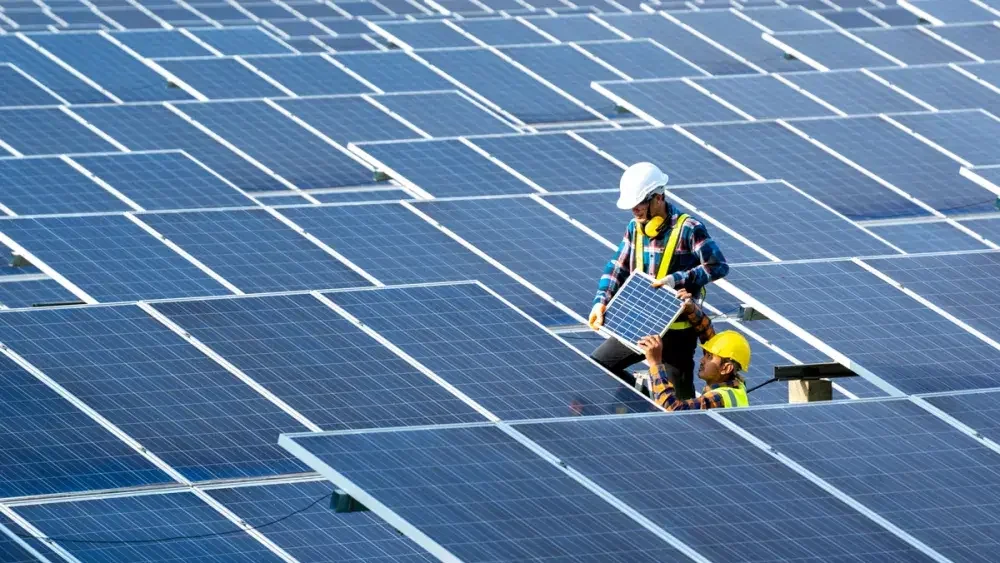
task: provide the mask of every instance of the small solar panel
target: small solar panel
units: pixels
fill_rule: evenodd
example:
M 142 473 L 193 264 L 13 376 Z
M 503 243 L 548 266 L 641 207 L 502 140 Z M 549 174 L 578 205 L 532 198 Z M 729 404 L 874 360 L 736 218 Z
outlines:
M 0 63 L 0 107 L 44 105 L 57 105 L 62 102 L 34 83 L 29 78 L 13 67 Z
M 568 45 L 540 45 L 536 46 L 504 47 L 499 49 L 516 61 L 588 106 L 597 110 L 606 115 L 613 115 L 613 108 L 604 97 L 590 86 L 592 81 L 613 80 L 622 78 Z
M 981 111 L 971 111 L 927 113 L 893 116 L 894 120 L 975 165 L 987 165 L 1000 162 L 1000 148 L 994 142 L 1000 135 L 1000 120 Z
M 314 55 L 304 56 L 264 57 L 255 57 L 246 59 L 255 67 L 294 92 L 302 96 L 328 94 L 351 94 L 372 93 L 372 89 L 360 81 L 338 68 L 321 56 Z
M 3 180 L 3 189 L 0 195 L 0 203 L 20 215 L 71 213 L 81 212 L 126 211 L 130 209 L 126 204 L 58 157 L 38 158 L 0 158 L 0 176 Z
M 275 40 L 261 29 L 244 28 L 240 29 L 220 29 L 203 28 L 190 30 L 192 34 L 222 53 L 226 55 L 282 54 L 293 52 L 292 50 Z
M 453 92 L 404 94 L 378 96 L 377 101 L 430 135 L 437 137 L 505 133 L 511 133 L 515 131 L 513 127 L 472 103 L 468 98 Z
M 771 76 L 745 76 L 741 77 L 708 78 L 695 79 L 696 83 L 757 119 L 832 116 L 836 113 Z
M 21 153 L 28 155 L 117 151 L 115 147 L 59 109 L 26 109 L 24 110 L 0 110 L 0 139 Z
M 220 58 L 202 58 L 200 59 L 160 60 L 158 64 L 182 81 L 210 99 L 236 99 L 286 96 L 284 92 L 270 83 L 252 70 L 244 66 L 234 59 Z
M 363 98 L 351 96 L 345 97 L 288 99 L 277 101 L 279 105 L 334 140 L 343 143 L 417 138 L 419 135 L 412 129 Z M 376 98 L 381 102 L 392 96 Z
M 443 90 L 454 89 L 456 86 L 405 52 L 382 52 L 338 54 L 334 58 L 385 92 L 396 92 L 422 90 Z
M 656 335 L 662 336 L 666 333 L 668 325 L 679 318 L 683 304 L 671 291 L 652 287 L 653 277 L 640 273 L 632 273 L 608 304 L 603 327 L 622 342 L 639 351 L 637 343 L 643 336 Z
M 444 48 L 455 47 L 469 47 L 477 45 L 473 41 L 447 25 L 442 21 L 424 21 L 422 22 L 379 22 L 378 27 L 384 31 L 388 36 L 394 37 L 393 42 L 401 48 L 405 46 L 414 49 Z
M 783 75 L 785 78 L 807 91 L 849 114 L 863 114 L 896 112 L 919 111 L 927 109 L 910 99 L 859 71 L 849 70 L 843 71 L 791 73 Z
M 908 64 L 928 64 L 954 62 L 970 62 L 971 58 L 915 28 L 904 28 L 902 29 L 885 29 L 855 30 L 853 34 L 875 47 Z
M 585 50 L 634 79 L 643 79 L 704 76 L 702 72 L 690 64 L 675 56 L 660 46 L 648 40 L 635 40 L 633 41 L 613 41 L 591 42 L 580 44 Z
M 932 29 L 934 33 L 986 60 L 993 60 L 1000 59 L 1000 27 L 993 24 L 979 24 L 975 25 L 951 26 L 937 26 Z
M 909 67 L 901 69 L 891 69 L 874 71 L 882 78 L 940 110 L 955 109 L 976 109 L 981 108 L 996 114 L 1000 113 L 1000 94 L 946 66 L 934 67 Z
M 150 58 L 173 57 L 187 57 L 206 56 L 212 54 L 201 45 L 175 30 L 162 30 L 124 31 L 110 32 L 110 35 L 142 56 Z
M 742 116 L 709 96 L 681 81 L 675 80 L 651 80 L 647 81 L 601 83 L 600 86 L 609 91 L 615 96 L 664 125 L 744 120 Z
M 770 72 L 784 72 L 809 69 L 808 65 L 800 61 L 785 58 L 780 50 L 762 39 L 761 29 L 728 11 L 690 11 L 674 13 L 674 17 L 730 49 L 745 59 Z
M 843 34 L 835 32 L 808 32 L 804 33 L 776 33 L 773 38 L 816 61 L 829 69 L 855 69 L 863 67 L 882 67 L 895 66 L 894 62 L 862 44 Z
M 555 191 L 604 188 L 617 186 L 623 171 L 616 165 L 591 149 L 566 134 L 542 134 L 538 135 L 512 135 L 471 139 L 473 143 L 525 176 L 546 190 Z
M 547 43 L 551 41 L 528 26 L 521 23 L 518 19 L 510 18 L 487 18 L 482 19 L 466 20 L 455 23 L 459 27 L 489 45 L 496 46 Z
M 887 240 L 894 245 L 909 253 L 940 252 L 950 252 L 968 250 L 982 250 L 988 247 L 982 243 L 966 233 L 945 222 L 916 222 L 914 223 L 867 227 L 871 231 Z

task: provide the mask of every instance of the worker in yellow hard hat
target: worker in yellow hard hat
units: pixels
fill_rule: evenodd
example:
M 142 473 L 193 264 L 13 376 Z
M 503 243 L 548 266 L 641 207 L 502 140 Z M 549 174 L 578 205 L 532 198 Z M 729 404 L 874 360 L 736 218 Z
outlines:
M 683 400 L 678 398 L 672 381 L 679 371 L 676 367 L 662 363 L 663 349 L 662 339 L 657 335 L 645 336 L 639 340 L 638 345 L 644 351 L 649 367 L 649 385 L 651 397 L 657 404 L 670 411 L 681 410 L 696 410 L 748 406 L 748 399 L 744 379 L 740 373 L 746 371 L 750 365 L 751 354 L 749 342 L 739 331 L 731 330 L 716 333 L 710 319 L 685 290 L 680 290 L 677 295 L 685 301 L 683 313 L 697 332 L 703 351 L 697 376 L 706 384 L 699 397 Z

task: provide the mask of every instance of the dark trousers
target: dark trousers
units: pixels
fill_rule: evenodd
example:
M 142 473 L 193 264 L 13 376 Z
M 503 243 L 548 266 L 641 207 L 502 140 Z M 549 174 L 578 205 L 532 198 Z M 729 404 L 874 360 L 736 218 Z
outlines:
M 695 397 L 694 381 L 694 356 L 698 342 L 698 336 L 693 328 L 679 330 L 669 330 L 663 340 L 662 362 L 675 368 L 673 382 L 677 398 L 681 400 L 687 400 Z M 642 361 L 644 356 L 635 352 L 614 338 L 609 338 L 592 353 L 591 357 L 629 385 L 635 386 L 635 377 L 626 369 Z

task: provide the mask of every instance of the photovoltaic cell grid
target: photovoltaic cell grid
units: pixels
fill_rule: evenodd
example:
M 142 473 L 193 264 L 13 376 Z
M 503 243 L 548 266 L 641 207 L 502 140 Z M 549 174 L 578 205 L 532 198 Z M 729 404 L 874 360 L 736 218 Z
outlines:
M 0 63 L 0 106 L 5 107 L 41 105 L 57 105 L 60 101 L 30 80 L 23 74 L 10 66 Z
M 631 41 L 609 41 L 581 43 L 580 46 L 590 53 L 635 79 L 669 78 L 674 77 L 693 77 L 705 75 L 700 70 L 670 53 L 660 46 L 647 39 Z
M 981 111 L 967 111 L 928 113 L 894 116 L 893 119 L 974 165 L 985 165 L 1000 163 L 1000 147 L 991 141 L 1000 137 L 1000 120 Z
M 585 15 L 581 16 L 560 16 L 530 17 L 526 19 L 529 23 L 561 41 L 621 40 L 620 36 L 601 24 Z
M 342 143 L 419 138 L 415 131 L 368 101 L 361 97 L 351 96 L 346 97 L 285 99 L 275 102 L 280 106 L 333 140 Z M 380 103 L 392 96 L 377 97 Z
M 784 75 L 785 78 L 848 114 L 860 114 L 920 111 L 926 108 L 859 71 L 848 70 L 846 71 L 792 73 Z
M 868 67 L 877 67 L 898 66 L 894 62 L 862 44 L 841 33 L 776 33 L 773 37 L 793 50 L 801 53 L 829 69 L 854 69 Z
M 27 110 L 0 110 L 0 139 L 24 155 L 47 155 L 64 153 L 113 152 L 117 150 L 114 146 L 68 115 L 57 109 L 31 109 Z
M 785 58 L 780 50 L 762 39 L 760 29 L 731 12 L 725 11 L 691 11 L 675 13 L 674 17 L 718 42 L 744 58 L 769 72 L 783 72 L 799 70 L 806 70 L 810 67 L 801 61 Z
M 252 57 L 245 59 L 253 66 L 300 96 L 331 94 L 355 94 L 372 93 L 373 89 L 320 56 L 312 55 L 306 56 Z
M 234 59 L 214 58 L 201 59 L 158 61 L 159 65 L 182 81 L 210 99 L 231 99 L 273 97 L 287 95 L 279 89 Z
M 605 315 L 604 328 L 635 349 L 639 340 L 643 337 L 651 335 L 663 335 L 669 324 L 676 320 L 681 313 L 683 303 L 674 296 L 669 290 L 652 287 L 653 278 L 647 276 L 633 273 L 609 303 Z
M 626 103 L 626 108 L 633 107 L 647 115 L 660 124 L 664 125 L 745 120 L 741 115 L 685 83 L 677 80 L 654 80 L 648 81 L 599 83 L 599 86 L 614 95 L 618 104 Z
M 502 560 L 531 558 L 545 552 L 551 561 L 606 561 L 610 554 L 628 561 L 652 561 L 680 557 L 669 545 L 495 426 L 353 435 L 318 435 L 295 438 L 292 443 L 319 458 L 317 465 L 336 469 L 345 482 L 354 483 L 462 560 Z
M 410 95 L 402 94 L 379 96 L 377 101 L 412 124 L 433 137 L 441 137 L 484 134 L 501 134 L 514 132 L 513 127 L 472 103 L 469 99 L 455 93 L 442 92 Z M 411 133 L 408 137 L 416 137 L 416 133 Z M 361 139 L 350 139 L 356 141 Z
M 0 176 L 3 180 L 3 189 L 0 195 L 0 204 L 21 215 L 114 211 L 126 211 L 130 209 L 125 203 L 59 158 L 54 158 L 0 159 Z
M 114 38 L 142 56 L 148 58 L 209 56 L 211 52 L 195 41 L 175 30 L 149 30 L 147 31 L 132 31 L 110 32 Z
M 933 29 L 936 34 L 986 60 L 993 60 L 1000 59 L 1000 28 L 992 24 L 977 24 L 979 25 L 956 26 L 938 26 Z
M 914 28 L 907 29 L 888 29 L 854 30 L 853 34 L 868 43 L 899 60 L 911 65 L 956 62 L 971 62 L 973 59 L 942 42 Z
M 456 22 L 457 26 L 488 44 L 494 46 L 542 43 L 550 42 L 550 40 L 516 19 L 507 19 L 491 18 L 489 19 L 478 19 Z
M 545 190 L 554 191 L 593 189 L 616 186 L 621 177 L 621 168 L 599 155 L 583 144 L 565 134 L 544 134 L 531 136 L 515 135 L 470 139 L 474 144 L 526 177 Z
M 747 76 L 695 80 L 699 85 L 757 119 L 832 116 L 835 112 L 786 85 L 771 76 Z
M 99 103 L 112 101 L 108 97 L 67 71 L 25 42 L 12 35 L 0 36 L 0 60 L 14 64 L 65 98 L 71 103 Z
M 358 74 L 381 90 L 386 92 L 443 90 L 454 89 L 456 86 L 406 52 L 389 52 L 346 54 L 338 54 L 334 58 L 345 66 Z
M 277 54 L 285 54 L 293 51 L 277 41 L 260 29 L 221 29 L 202 28 L 190 30 L 192 34 L 222 53 L 228 55 Z
M 79 299 L 56 281 L 51 279 L 33 279 L 20 281 L 7 280 L 0 284 L 0 304 L 8 308 L 30 307 L 39 304 L 72 303 L 78 303 Z
M 1000 110 L 1000 94 L 948 67 L 909 67 L 902 69 L 891 69 L 872 71 L 882 78 L 939 110 L 954 109 L 984 109 L 996 115 Z
M 868 227 L 868 229 L 908 253 L 935 252 L 951 252 L 969 250 L 985 250 L 987 246 L 972 236 L 945 222 L 920 222 L 916 223 Z
M 873 402 L 854 402 L 794 408 L 758 410 L 738 409 L 723 414 L 758 437 L 948 558 L 971 561 L 980 557 L 980 549 L 994 549 L 997 542 L 986 523 L 997 518 L 998 506 L 995 489 L 988 484 L 1000 482 L 997 455 L 967 435 L 907 400 Z M 971 520 L 966 516 L 971 513 L 979 515 Z

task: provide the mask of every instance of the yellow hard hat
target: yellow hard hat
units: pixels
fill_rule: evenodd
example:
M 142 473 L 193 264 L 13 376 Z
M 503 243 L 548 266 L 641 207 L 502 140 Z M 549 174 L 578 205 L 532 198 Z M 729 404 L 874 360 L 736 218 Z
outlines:
M 706 350 L 715 355 L 738 362 L 743 371 L 747 370 L 750 364 L 751 356 L 750 344 L 747 340 L 740 332 L 732 330 L 728 330 L 716 334 L 702 346 Z

